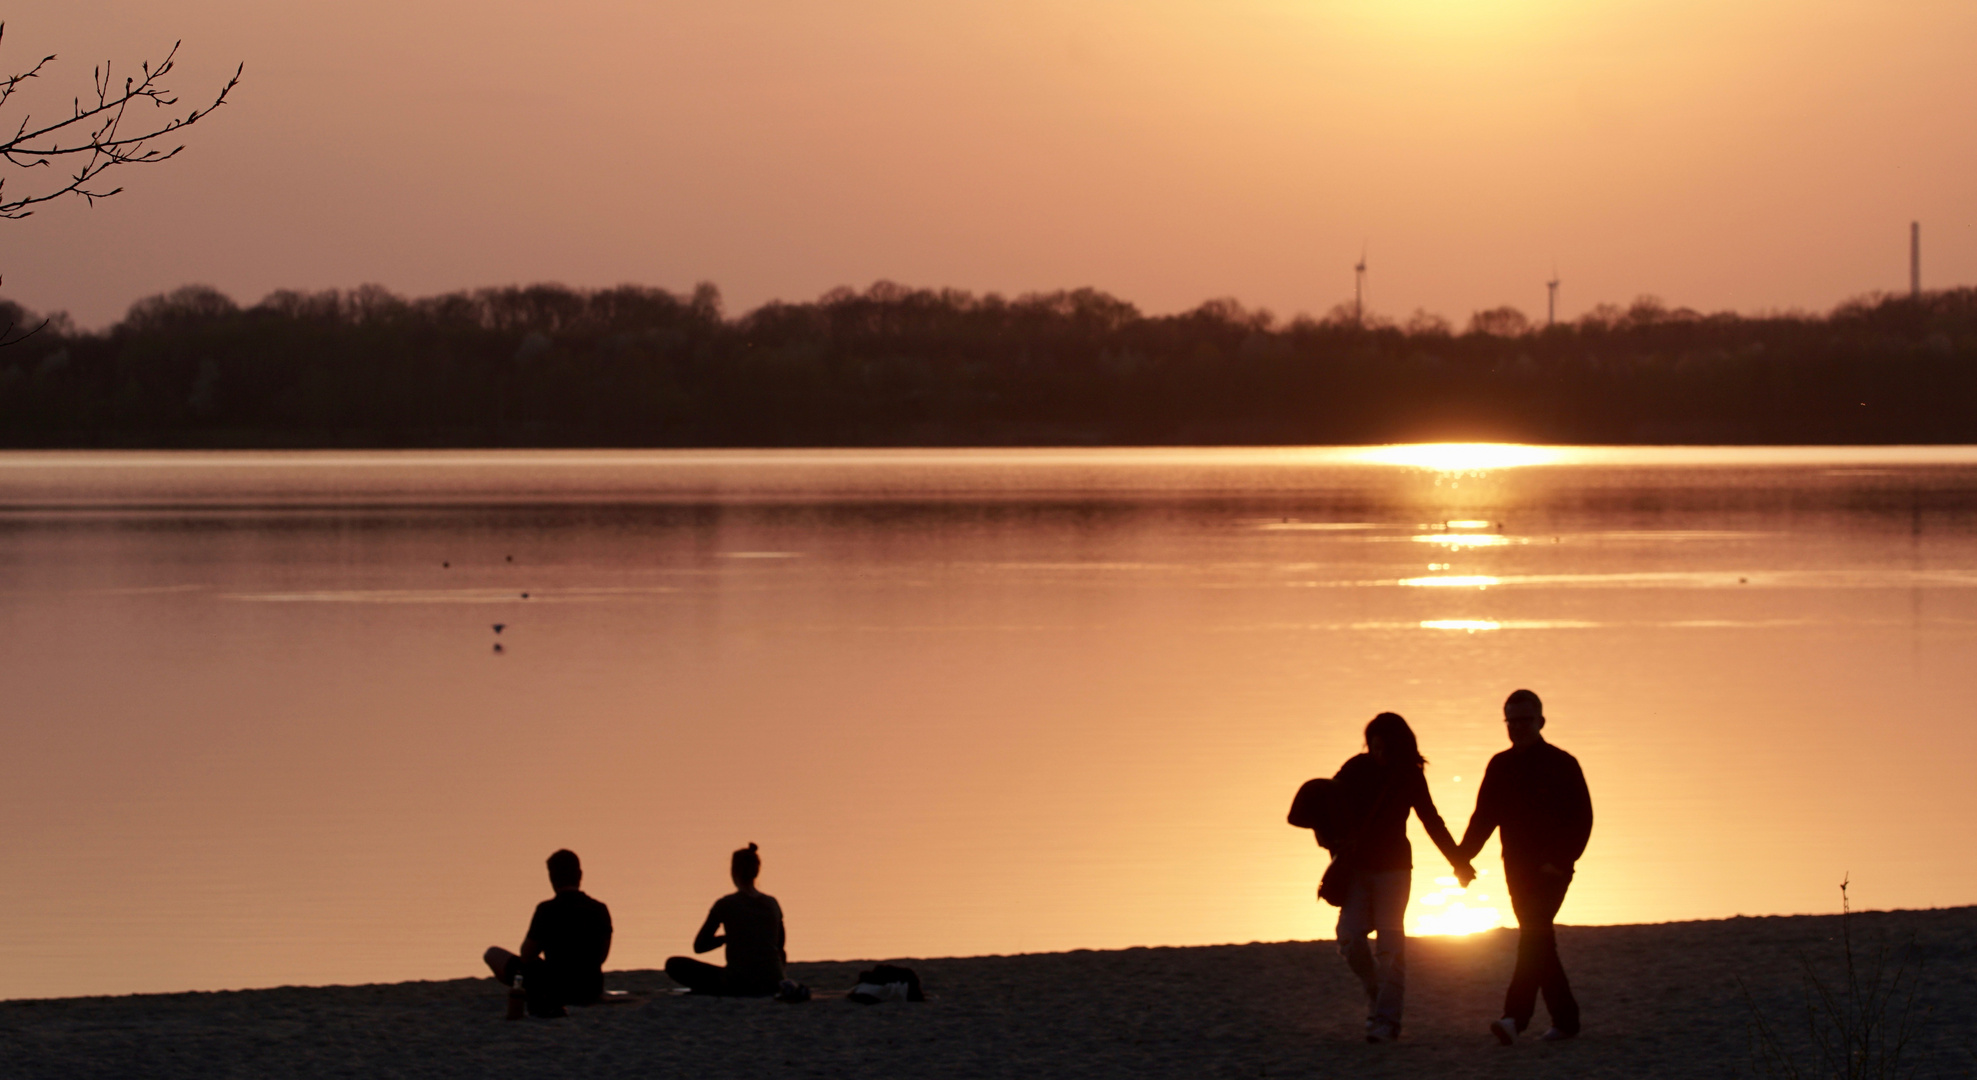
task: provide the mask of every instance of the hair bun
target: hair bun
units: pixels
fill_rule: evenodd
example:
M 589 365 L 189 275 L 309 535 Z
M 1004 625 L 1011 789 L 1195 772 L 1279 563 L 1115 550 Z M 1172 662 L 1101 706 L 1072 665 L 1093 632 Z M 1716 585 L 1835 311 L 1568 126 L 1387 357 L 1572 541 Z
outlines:
M 748 845 L 747 850 L 752 853 L 758 851 L 758 845 L 754 842 L 750 842 Z

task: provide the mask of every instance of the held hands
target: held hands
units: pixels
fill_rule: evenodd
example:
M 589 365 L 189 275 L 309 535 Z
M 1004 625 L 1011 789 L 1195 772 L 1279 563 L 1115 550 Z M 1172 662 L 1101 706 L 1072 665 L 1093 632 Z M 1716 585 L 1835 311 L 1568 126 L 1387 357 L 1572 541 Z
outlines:
M 1466 889 L 1476 877 L 1476 872 L 1473 866 L 1468 860 L 1464 859 L 1453 866 L 1456 877 L 1460 886 Z

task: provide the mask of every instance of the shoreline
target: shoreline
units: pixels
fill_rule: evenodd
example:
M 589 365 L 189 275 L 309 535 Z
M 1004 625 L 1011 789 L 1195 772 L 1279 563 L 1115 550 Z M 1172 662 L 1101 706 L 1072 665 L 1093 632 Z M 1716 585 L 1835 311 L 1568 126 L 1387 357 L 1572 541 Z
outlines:
M 1376 1076 L 1740 1076 L 1759 1072 L 1750 1037 L 1753 1005 L 1805 1063 L 1804 958 L 1816 972 L 1838 972 L 1841 916 L 1833 914 L 1559 928 L 1560 950 L 1586 1014 L 1585 1035 L 1572 1042 L 1498 1047 L 1486 1035 L 1514 959 L 1515 929 L 1410 940 L 1406 1037 L 1387 1047 L 1363 1043 L 1358 988 L 1329 940 L 902 960 L 919 973 L 932 1001 L 861 1006 L 824 996 L 806 1005 L 675 996 L 662 971 L 606 971 L 606 986 L 638 997 L 634 1004 L 574 1010 L 568 1020 L 504 1022 L 505 993 L 491 978 L 0 1001 L 0 1073 L 11 1077 L 292 1075 L 644 1077 L 665 1072 L 734 1076 L 881 1074 L 991 1076 L 1322 1076 L 1344 1071 Z M 1977 907 L 1854 913 L 1855 964 L 1913 940 L 1916 1007 L 1930 1012 L 1910 1055 L 1924 1075 L 1969 1075 L 1977 1064 Z M 789 973 L 825 995 L 847 988 L 871 961 L 792 963 Z
M 830 958 L 790 961 L 790 969 L 864 968 L 883 963 L 906 964 L 937 964 L 1152 952 L 1174 952 L 1261 947 L 1333 946 L 1335 938 L 1320 938 L 1176 945 L 1138 945 L 1115 948 L 1079 948 L 1025 952 L 988 953 L 930 957 Z M 243 995 L 281 991 L 327 991 L 448 985 L 480 981 L 484 975 L 449 978 L 419 978 L 365 983 L 297 983 L 204 989 L 131 991 L 44 997 L 0 998 L 0 1009 L 13 1005 L 127 1001 L 151 998 L 180 998 L 190 996 Z M 1683 919 L 1654 922 L 1595 924 L 1557 924 L 1560 933 L 1665 928 L 1795 920 L 1840 920 L 1838 913 L 1795 913 L 1791 914 L 1735 915 L 1709 919 Z M 1977 904 L 1933 907 L 1856 910 L 1851 915 L 1858 920 L 1970 912 L 1977 923 Z M 1408 943 L 1443 941 L 1454 942 L 1496 934 L 1516 934 L 1515 923 L 1466 934 L 1412 935 Z M 607 987 L 616 988 L 613 979 L 644 980 L 652 976 L 666 982 L 663 971 L 657 968 L 606 969 Z

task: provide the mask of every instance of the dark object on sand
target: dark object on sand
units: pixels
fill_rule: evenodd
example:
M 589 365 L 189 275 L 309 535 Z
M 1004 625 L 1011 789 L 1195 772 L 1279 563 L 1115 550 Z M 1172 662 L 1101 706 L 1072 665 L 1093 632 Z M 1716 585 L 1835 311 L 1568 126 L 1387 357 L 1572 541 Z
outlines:
M 911 1002 L 921 1002 L 925 1000 L 917 974 L 910 969 L 895 965 L 884 964 L 860 973 L 857 985 L 848 996 L 849 1000 L 863 1004 L 876 1004 L 891 1000 L 903 1000 Z
M 785 979 L 780 983 L 777 993 L 773 996 L 775 1001 L 786 1003 L 802 1003 L 811 1000 L 811 991 L 807 986 L 793 980 Z
M 519 596 L 523 599 L 528 599 L 530 594 L 527 592 L 522 592 Z

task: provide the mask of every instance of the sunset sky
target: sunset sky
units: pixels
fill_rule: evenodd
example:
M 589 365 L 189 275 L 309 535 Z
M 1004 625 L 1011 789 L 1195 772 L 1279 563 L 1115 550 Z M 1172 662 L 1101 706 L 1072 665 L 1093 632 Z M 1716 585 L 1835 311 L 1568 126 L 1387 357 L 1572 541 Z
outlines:
M 128 191 L 93 208 L 67 201 L 0 228 L 5 296 L 100 327 L 141 296 L 198 281 L 250 303 L 273 289 L 383 285 L 408 295 L 546 279 L 577 286 L 719 284 L 732 312 L 879 280 L 1007 293 L 1092 285 L 1160 313 L 1224 295 L 1289 316 L 1351 299 L 1353 263 L 1367 245 L 1370 309 L 1398 318 L 1421 307 L 1463 322 L 1472 310 L 1509 302 L 1541 318 L 1553 261 L 1563 282 L 1560 317 L 1646 292 L 1701 309 L 1823 308 L 1858 293 L 1907 287 L 1907 222 L 1923 222 L 1925 287 L 1977 281 L 1977 63 L 1977 6 L 1964 2 L 1825 0 L 1298 0 L 975 2 L 971 0 L 560 0 L 341 0 L 25 0 L 7 6 L 3 59 L 13 71 L 52 51 L 61 57 L 28 100 L 39 113 L 87 90 L 93 63 L 153 58 L 184 38 L 175 87 L 189 106 L 246 62 L 236 101 L 191 132 L 181 160 L 120 175 Z

